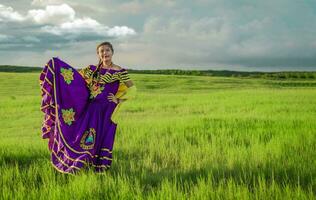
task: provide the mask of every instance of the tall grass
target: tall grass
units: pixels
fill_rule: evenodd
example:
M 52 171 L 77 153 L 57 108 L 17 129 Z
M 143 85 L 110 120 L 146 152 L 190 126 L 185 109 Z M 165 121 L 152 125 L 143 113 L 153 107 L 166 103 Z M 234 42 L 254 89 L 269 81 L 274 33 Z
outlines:
M 230 78 L 220 77 L 130 74 L 138 88 L 138 98 L 125 104 L 119 119 L 113 152 L 113 163 L 110 170 L 102 174 L 95 174 L 90 170 L 86 170 L 75 176 L 61 174 L 52 167 L 46 141 L 41 139 L 40 129 L 43 116 L 39 109 L 41 100 L 38 82 L 38 73 L 4 73 L 0 74 L 0 120 L 1 124 L 0 135 L 0 181 L 1 199 L 163 199 L 315 199 L 316 187 L 316 97 L 315 83 L 311 80 L 306 84 L 297 84 L 301 81 L 288 81 L 286 85 L 281 81 L 247 78 Z

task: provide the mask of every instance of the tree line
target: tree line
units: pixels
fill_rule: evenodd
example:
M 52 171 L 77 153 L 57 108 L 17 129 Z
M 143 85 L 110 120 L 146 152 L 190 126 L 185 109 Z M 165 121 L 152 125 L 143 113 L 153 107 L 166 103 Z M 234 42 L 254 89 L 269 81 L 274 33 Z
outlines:
M 316 79 L 316 71 L 307 71 L 303 72 L 301 71 L 267 72 L 248 72 L 240 71 L 218 70 L 192 70 L 170 69 L 146 70 L 127 69 L 129 73 L 146 74 L 155 74 L 178 75 L 183 75 L 206 76 L 210 76 L 233 77 L 257 78 L 276 79 Z M 0 72 L 14 72 L 18 73 L 29 72 L 39 72 L 43 69 L 40 67 L 30 67 L 18 66 L 4 65 L 0 65 Z

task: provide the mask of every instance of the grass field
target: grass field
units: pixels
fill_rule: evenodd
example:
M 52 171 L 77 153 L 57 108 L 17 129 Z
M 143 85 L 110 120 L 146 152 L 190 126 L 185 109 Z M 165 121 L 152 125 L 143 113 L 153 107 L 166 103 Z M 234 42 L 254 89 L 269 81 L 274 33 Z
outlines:
M 52 167 L 46 140 L 42 140 L 40 131 L 43 115 L 40 111 L 40 90 L 38 82 L 39 73 L 9 73 L 1 72 L 0 77 L 0 120 L 1 124 L 0 135 L 0 199 L 147 199 L 315 199 L 316 187 L 316 80 L 274 80 L 196 76 L 149 75 L 130 74 L 138 89 L 138 98 L 126 104 L 120 115 L 113 152 L 113 161 L 111 169 L 102 175 L 87 171 L 75 176 L 61 174 Z

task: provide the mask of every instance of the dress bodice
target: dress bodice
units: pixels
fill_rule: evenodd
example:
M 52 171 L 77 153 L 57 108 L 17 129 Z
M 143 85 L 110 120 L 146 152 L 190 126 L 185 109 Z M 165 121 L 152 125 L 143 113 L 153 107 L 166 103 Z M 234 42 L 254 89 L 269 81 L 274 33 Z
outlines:
M 85 68 L 79 71 L 82 76 L 85 80 L 88 88 L 89 88 L 90 92 L 90 99 L 94 99 L 97 100 L 102 99 L 106 100 L 106 96 L 110 93 L 116 94 L 117 90 L 118 90 L 119 84 L 129 80 L 128 71 L 124 68 L 123 68 L 119 70 L 100 68 L 99 70 L 96 66 L 92 65 L 90 65 Z

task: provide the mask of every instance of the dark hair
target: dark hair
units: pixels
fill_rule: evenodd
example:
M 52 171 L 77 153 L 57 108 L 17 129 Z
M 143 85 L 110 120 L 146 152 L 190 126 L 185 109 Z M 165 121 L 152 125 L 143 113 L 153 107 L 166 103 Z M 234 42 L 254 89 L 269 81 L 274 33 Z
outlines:
M 98 43 L 96 50 L 98 54 L 98 49 L 102 46 L 106 45 L 107 46 L 108 46 L 111 50 L 114 55 L 114 51 L 113 46 L 110 42 L 103 42 L 99 44 Z M 102 62 L 100 58 L 99 61 L 99 62 L 97 66 L 98 68 L 100 66 Z

